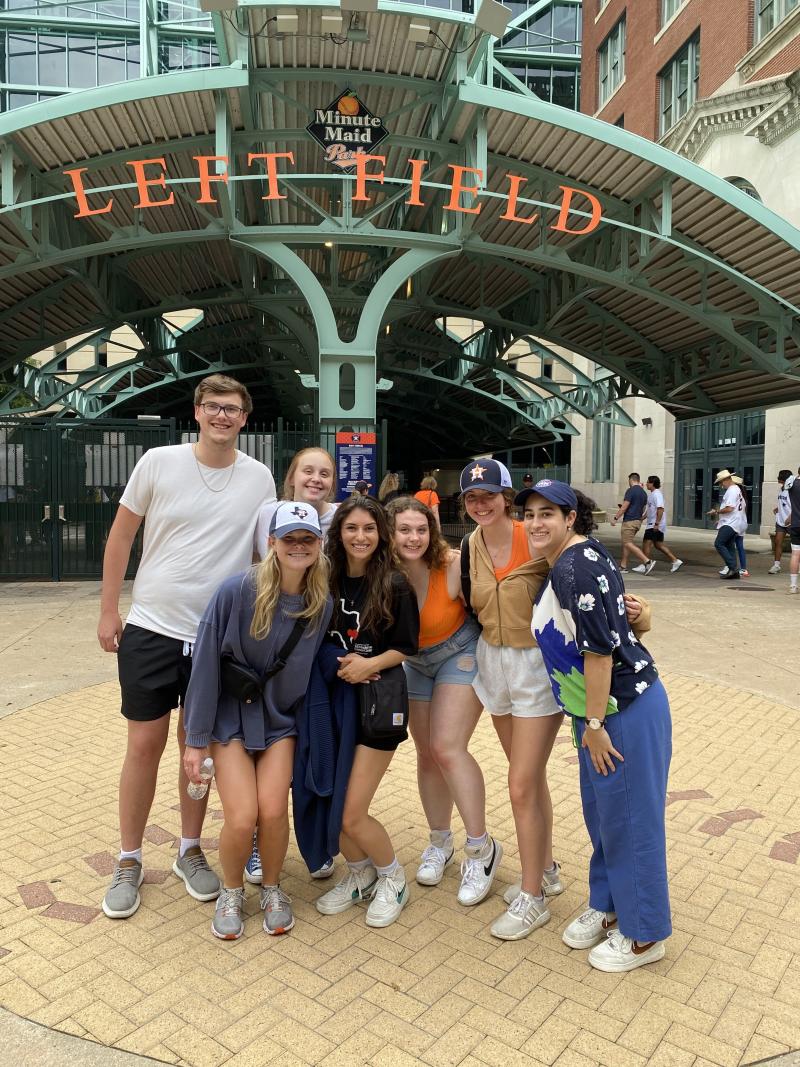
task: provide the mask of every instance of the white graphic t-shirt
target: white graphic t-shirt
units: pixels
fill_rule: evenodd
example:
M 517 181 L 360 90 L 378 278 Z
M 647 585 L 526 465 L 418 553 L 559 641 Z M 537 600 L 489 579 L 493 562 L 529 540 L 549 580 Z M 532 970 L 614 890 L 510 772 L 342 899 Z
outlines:
M 664 533 L 666 532 L 667 524 L 666 508 L 663 494 L 659 489 L 655 489 L 648 493 L 646 529 L 651 529 L 655 528 Z M 663 512 L 660 522 L 656 523 L 658 508 L 663 508 Z
M 720 505 L 720 509 L 730 507 L 734 510 L 719 515 L 717 529 L 727 526 L 732 527 L 737 534 L 744 534 L 747 527 L 747 520 L 745 503 L 743 495 L 737 486 L 733 484 L 726 489 Z

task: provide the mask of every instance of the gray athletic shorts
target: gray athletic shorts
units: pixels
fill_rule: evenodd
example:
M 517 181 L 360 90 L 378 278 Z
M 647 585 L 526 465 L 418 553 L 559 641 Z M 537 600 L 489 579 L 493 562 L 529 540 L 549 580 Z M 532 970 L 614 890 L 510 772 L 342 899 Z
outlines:
M 563 713 L 556 703 L 541 653 L 538 647 L 520 649 L 502 646 L 489 645 L 481 636 L 477 643 L 476 653 L 478 672 L 472 684 L 477 695 L 486 710 L 495 715 L 509 715 L 528 718 L 543 717 Z

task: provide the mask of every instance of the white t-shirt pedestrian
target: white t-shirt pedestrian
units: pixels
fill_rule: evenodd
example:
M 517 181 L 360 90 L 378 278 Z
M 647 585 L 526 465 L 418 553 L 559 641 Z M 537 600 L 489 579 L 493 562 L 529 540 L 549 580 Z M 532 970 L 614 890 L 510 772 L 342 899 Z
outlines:
M 237 450 L 234 467 L 210 468 L 197 462 L 191 443 L 151 448 L 136 464 L 119 503 L 144 519 L 143 553 L 133 588 L 132 603 L 126 622 L 185 642 L 194 642 L 202 613 L 217 588 L 226 578 L 251 566 L 256 524 L 261 505 L 275 498 L 275 482 L 268 467 Z
M 255 538 L 257 555 L 262 559 L 266 556 L 270 524 L 279 502 L 275 501 L 263 506 L 259 512 Z M 331 524 L 338 503 L 331 503 L 327 512 L 319 517 L 323 541 L 326 536 Z
M 720 505 L 720 509 L 729 507 L 734 509 L 718 516 L 717 529 L 727 526 L 732 527 L 736 534 L 745 534 L 747 527 L 747 521 L 744 497 L 737 485 L 733 484 L 726 489 Z
M 648 493 L 646 524 L 646 529 L 656 529 L 665 534 L 667 527 L 667 520 L 665 502 L 662 492 L 658 489 L 654 489 Z M 659 524 L 656 523 L 658 508 L 664 509 Z
M 783 488 L 779 491 L 777 499 L 777 511 L 775 519 L 777 525 L 787 528 L 791 526 L 791 504 L 788 490 L 785 484 Z

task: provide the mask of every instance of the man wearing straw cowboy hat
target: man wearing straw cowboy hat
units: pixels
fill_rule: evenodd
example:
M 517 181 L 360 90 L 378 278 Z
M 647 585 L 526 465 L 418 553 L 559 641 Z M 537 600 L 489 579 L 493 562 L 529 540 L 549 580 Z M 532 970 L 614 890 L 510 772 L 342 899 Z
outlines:
M 746 529 L 747 521 L 743 494 L 734 480 L 734 475 L 728 469 L 723 469 L 717 474 L 715 482 L 724 492 L 719 508 L 714 513 L 717 517 L 717 534 L 714 546 L 727 568 L 727 573 L 719 575 L 722 580 L 737 580 L 741 577 L 735 543 L 737 535 L 743 535 Z

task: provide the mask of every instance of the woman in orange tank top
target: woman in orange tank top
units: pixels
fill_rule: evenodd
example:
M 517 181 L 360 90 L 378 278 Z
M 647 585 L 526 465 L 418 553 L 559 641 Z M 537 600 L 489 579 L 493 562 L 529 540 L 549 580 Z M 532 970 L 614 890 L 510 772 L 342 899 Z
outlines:
M 455 853 L 450 821 L 455 803 L 467 832 L 467 846 L 486 839 L 484 779 L 480 767 L 467 749 L 482 709 L 471 685 L 477 669 L 475 651 L 480 628 L 461 602 L 460 556 L 451 552 L 440 534 L 432 510 L 418 499 L 404 496 L 391 502 L 387 510 L 395 548 L 416 595 L 420 610 L 419 654 L 404 661 L 410 700 L 409 729 L 416 745 L 419 792 L 430 829 L 430 842 L 422 854 L 416 877 L 421 885 L 438 885 Z M 462 884 L 458 891 L 459 899 L 464 895 L 463 877 L 469 864 L 462 864 Z

